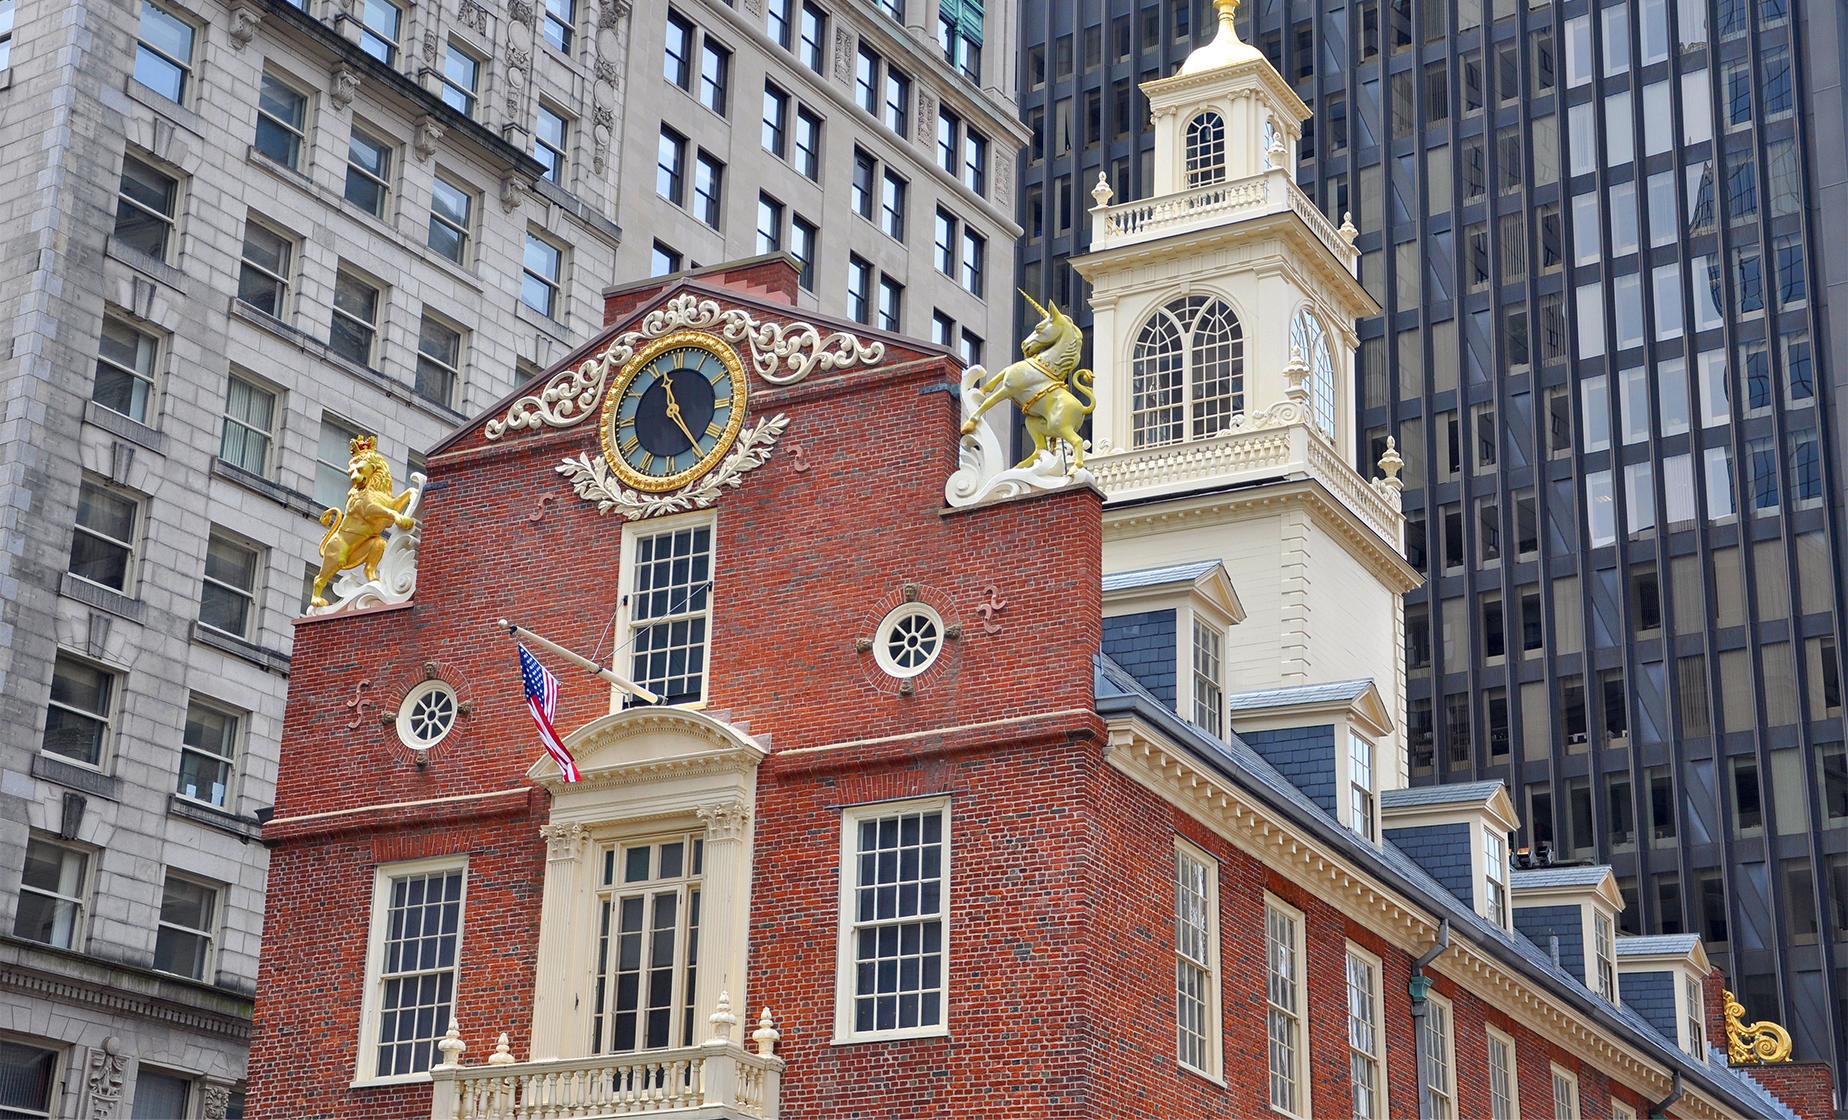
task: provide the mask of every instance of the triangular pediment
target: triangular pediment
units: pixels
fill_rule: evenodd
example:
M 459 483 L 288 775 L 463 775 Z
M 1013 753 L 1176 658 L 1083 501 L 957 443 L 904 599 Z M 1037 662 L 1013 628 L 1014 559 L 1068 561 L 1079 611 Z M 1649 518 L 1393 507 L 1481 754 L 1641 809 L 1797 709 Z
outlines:
M 667 707 L 633 707 L 609 714 L 584 724 L 566 737 L 565 744 L 577 763 L 581 777 L 577 789 L 660 781 L 699 773 L 750 772 L 769 754 L 768 749 L 745 731 L 717 717 L 698 710 Z M 543 753 L 527 771 L 527 778 L 556 792 L 568 787 L 555 760 Z

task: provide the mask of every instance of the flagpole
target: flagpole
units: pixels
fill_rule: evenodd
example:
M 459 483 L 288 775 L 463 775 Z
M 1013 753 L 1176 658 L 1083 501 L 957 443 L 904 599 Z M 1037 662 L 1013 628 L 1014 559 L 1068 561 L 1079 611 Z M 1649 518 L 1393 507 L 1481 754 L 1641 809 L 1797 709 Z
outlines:
M 657 703 L 660 699 L 655 693 L 608 668 L 603 667 L 546 638 L 501 617 L 497 622 L 497 626 L 516 639 L 529 641 L 604 680 L 621 690 L 647 703 Z

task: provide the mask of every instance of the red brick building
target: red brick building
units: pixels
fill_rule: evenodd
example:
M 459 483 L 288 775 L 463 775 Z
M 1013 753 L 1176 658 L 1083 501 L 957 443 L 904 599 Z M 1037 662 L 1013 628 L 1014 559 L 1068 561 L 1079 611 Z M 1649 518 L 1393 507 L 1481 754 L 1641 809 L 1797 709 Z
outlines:
M 1509 868 L 1514 811 L 1500 783 L 1403 789 L 1398 594 L 1406 584 L 1394 483 L 1354 472 L 1352 435 L 1315 408 L 1322 351 L 1264 362 L 1293 306 L 1265 283 L 1325 278 L 1307 305 L 1340 367 L 1361 293 L 1339 248 L 1283 194 L 1276 207 L 1161 231 L 1149 220 L 1082 265 L 1102 296 L 1111 283 L 1174 316 L 1184 407 L 1205 409 L 1205 363 L 1247 358 L 1233 424 L 1166 444 L 1102 439 L 1095 470 L 972 504 L 946 503 L 946 478 L 981 461 L 980 435 L 958 441 L 970 390 L 949 355 L 846 322 L 795 321 L 793 265 L 779 257 L 611 291 L 604 333 L 431 453 L 411 601 L 317 615 L 299 625 L 276 808 L 263 833 L 273 856 L 248 1106 L 256 1118 L 792 1117 L 1815 1116 L 1831 1097 L 1825 1073 L 1785 1067 L 1771 1074 L 1789 1106 L 1725 1062 L 1715 976 L 1694 938 L 1617 938 L 1618 894 L 1607 868 Z M 1237 181 L 1300 134 L 1282 85 L 1233 40 L 1150 95 L 1262 111 L 1284 126 L 1274 145 L 1221 122 L 1188 139 L 1190 162 L 1217 136 L 1220 173 Z M 582 775 L 569 783 L 538 743 L 503 618 L 595 660 L 659 696 L 649 705 L 532 644 L 562 685 L 555 719 Z M 1128 313 L 1120 333 L 1099 318 L 1099 386 L 1130 431 L 1145 354 Z M 1175 304 L 1159 261 L 1210 257 L 1206 235 L 1245 255 Z M 1210 110 L 1176 112 L 1170 141 Z

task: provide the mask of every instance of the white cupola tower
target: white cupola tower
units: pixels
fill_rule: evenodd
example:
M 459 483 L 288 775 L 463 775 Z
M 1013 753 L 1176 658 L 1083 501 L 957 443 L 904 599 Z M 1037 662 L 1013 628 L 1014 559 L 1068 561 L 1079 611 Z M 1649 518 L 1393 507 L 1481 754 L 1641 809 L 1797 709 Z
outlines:
M 1090 464 L 1106 494 L 1105 572 L 1118 574 L 1210 559 L 1223 562 L 1247 615 L 1225 636 L 1224 673 L 1234 712 L 1245 693 L 1370 679 L 1394 727 L 1387 735 L 1397 746 L 1404 709 L 1403 614 L 1399 597 L 1420 579 L 1404 559 L 1396 452 L 1380 464 L 1354 465 L 1355 320 L 1380 311 L 1357 279 L 1356 229 L 1329 220 L 1294 182 L 1298 146 L 1309 109 L 1256 48 L 1240 40 L 1234 24 L 1238 0 L 1215 0 L 1219 31 L 1171 76 L 1144 83 L 1155 134 L 1153 197 L 1112 205 L 1113 188 L 1101 174 L 1093 192 L 1092 251 L 1072 263 L 1091 286 L 1098 399 Z M 1403 751 L 1394 763 L 1381 758 L 1384 782 L 1404 781 Z

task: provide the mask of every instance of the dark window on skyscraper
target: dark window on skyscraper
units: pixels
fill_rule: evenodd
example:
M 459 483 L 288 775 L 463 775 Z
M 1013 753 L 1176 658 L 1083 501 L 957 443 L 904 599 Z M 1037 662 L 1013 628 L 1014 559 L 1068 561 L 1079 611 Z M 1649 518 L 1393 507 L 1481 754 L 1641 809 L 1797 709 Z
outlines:
M 1419 573 L 1428 573 L 1427 565 L 1426 522 L 1422 517 L 1408 518 L 1406 528 L 1406 559 Z
M 1500 595 L 1483 596 L 1481 604 L 1481 619 L 1483 639 L 1483 655 L 1487 658 L 1499 658 L 1505 655 L 1506 650 L 1503 605 Z
M 1729 927 L 1728 914 L 1720 874 L 1716 871 L 1704 871 L 1698 877 L 1701 907 L 1701 935 L 1707 946 L 1724 945 L 1729 941 Z
M 1532 787 L 1529 791 L 1529 811 L 1526 822 L 1530 831 L 1531 842 L 1537 848 L 1543 846 L 1552 847 L 1555 837 L 1552 809 L 1553 800 L 1550 791 Z
M 1432 650 L 1429 622 L 1428 608 L 1423 604 L 1406 607 L 1405 617 L 1408 669 L 1421 669 L 1430 667 Z
M 1464 564 L 1465 551 L 1462 514 L 1459 506 L 1451 505 L 1445 507 L 1442 512 L 1442 530 L 1445 567 L 1446 571 L 1460 571 Z
M 1635 622 L 1638 631 L 1647 632 L 1659 630 L 1662 624 L 1660 591 L 1657 573 L 1653 568 L 1637 568 L 1632 571 L 1632 598 Z
M 1471 739 L 1470 698 L 1467 694 L 1453 694 L 1446 697 L 1446 763 L 1453 768 L 1467 765 L 1470 758 Z
M 1531 74 L 1533 95 L 1538 97 L 1551 91 L 1555 84 L 1555 68 L 1554 45 L 1551 31 L 1531 35 L 1530 40 L 1533 45 L 1533 69 Z
M 1542 611 L 1540 597 L 1538 591 L 1524 591 L 1521 595 L 1522 648 L 1524 652 L 1537 652 L 1543 647 L 1544 637 Z
M 1498 563 L 1501 557 L 1499 510 L 1498 504 L 1490 499 L 1478 502 L 1477 535 L 1479 565 L 1486 566 Z
M 1448 73 L 1445 63 L 1439 60 L 1428 65 L 1424 71 L 1424 94 L 1423 119 L 1427 126 L 1447 120 L 1449 113 L 1448 86 Z
M 1538 551 L 1536 499 L 1532 493 L 1515 495 L 1515 513 L 1516 551 L 1519 558 L 1528 559 L 1537 556 Z
M 1573 430 L 1569 389 L 1554 388 L 1546 390 L 1547 434 L 1547 449 L 1550 458 L 1563 458 L 1569 456 L 1573 443 Z
M 1674 807 L 1672 783 L 1667 768 L 1659 767 L 1648 771 L 1650 826 L 1651 845 L 1666 846 L 1677 837 L 1677 827 Z
M 1762 830 L 1763 820 L 1759 775 L 1756 760 L 1750 757 L 1742 757 L 1731 760 L 1735 828 L 1741 832 Z
M 1378 0 L 1361 0 L 1357 6 L 1359 31 L 1358 58 L 1362 63 L 1378 56 L 1379 48 L 1379 31 Z
M 1575 677 L 1562 682 L 1562 727 L 1568 744 L 1585 743 L 1587 736 L 1587 728 L 1584 686 L 1582 680 Z
M 1576 856 L 1590 853 L 1595 848 L 1592 800 L 1588 778 L 1581 777 L 1566 780 L 1566 807 L 1567 820 L 1566 841 L 1570 854 Z
M 1407 713 L 1409 765 L 1414 772 L 1429 773 L 1434 765 L 1433 749 L 1434 737 L 1432 702 L 1429 698 L 1419 698 L 1409 701 Z
M 1510 754 L 1510 733 L 1509 710 L 1506 689 L 1499 687 L 1486 689 L 1484 710 L 1491 761 L 1505 760 Z
M 1635 845 L 1635 819 L 1631 781 L 1628 775 L 1614 774 L 1606 777 L 1608 838 L 1612 849 L 1629 849 Z
M 1600 671 L 1599 678 L 1603 711 L 1604 729 L 1607 739 L 1618 740 L 1627 737 L 1627 700 L 1623 669 Z
M 1657 918 L 1659 931 L 1664 934 L 1681 934 L 1685 928 L 1681 906 L 1681 895 L 1680 882 L 1673 871 L 1657 875 L 1656 882 Z
M 1814 902 L 1814 883 L 1811 867 L 1806 857 L 1783 861 L 1784 910 L 1792 940 L 1798 944 L 1814 944 L 1818 930 Z

